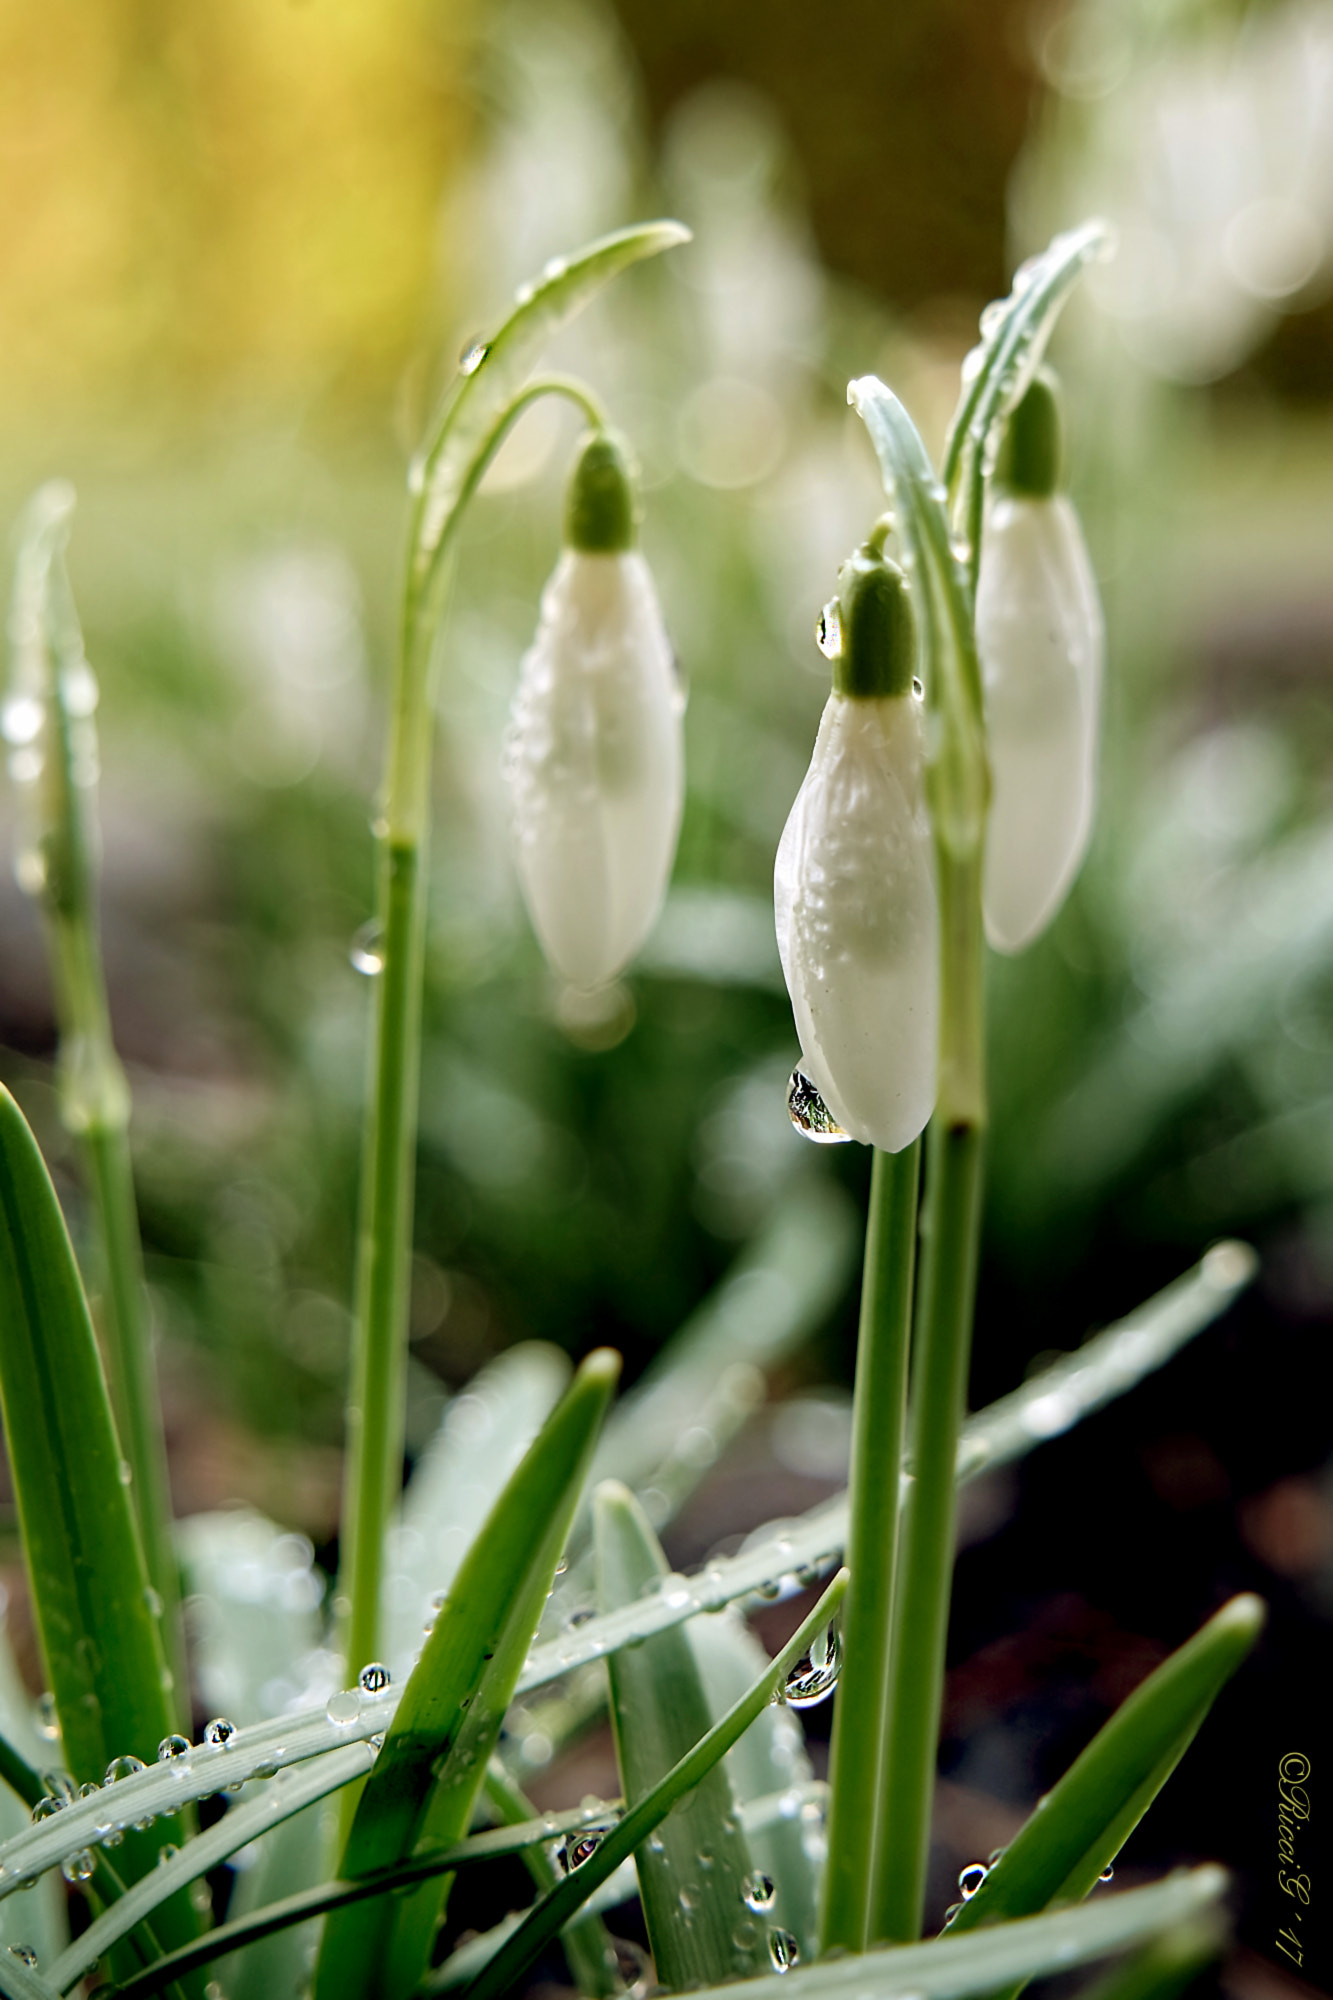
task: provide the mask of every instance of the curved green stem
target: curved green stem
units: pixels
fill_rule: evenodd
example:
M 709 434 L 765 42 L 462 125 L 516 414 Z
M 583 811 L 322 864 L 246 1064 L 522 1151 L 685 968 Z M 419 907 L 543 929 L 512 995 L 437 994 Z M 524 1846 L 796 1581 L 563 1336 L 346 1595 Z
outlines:
M 909 1355 L 920 1152 L 919 1139 L 897 1155 L 874 1153 L 861 1304 L 854 1400 L 847 1557 L 850 1580 L 843 1613 L 844 1659 L 836 1700 L 829 1772 L 828 1851 L 823 1882 L 821 1948 L 865 1949 L 868 1933 L 877 1819 L 883 1794 L 880 1770 L 888 1667 Z

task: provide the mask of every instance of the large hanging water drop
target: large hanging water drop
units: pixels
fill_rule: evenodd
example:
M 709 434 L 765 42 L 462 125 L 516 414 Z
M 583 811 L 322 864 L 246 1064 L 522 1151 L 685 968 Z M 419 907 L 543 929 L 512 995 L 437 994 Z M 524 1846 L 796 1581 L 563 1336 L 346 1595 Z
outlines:
M 67 1857 L 61 1864 L 61 1870 L 65 1880 L 73 1885 L 83 1884 L 92 1878 L 95 1868 L 95 1857 L 90 1849 L 84 1848 Z
M 836 1121 L 812 1081 L 800 1068 L 793 1070 L 787 1087 L 787 1108 L 792 1124 L 802 1136 L 817 1144 L 833 1144 L 850 1142 L 850 1135 Z
M 987 1866 L 980 1862 L 974 1862 L 964 1867 L 957 1878 L 958 1886 L 964 1901 L 970 1900 L 978 1891 L 986 1878 L 988 1871 Z
M 842 649 L 842 637 L 839 602 L 835 597 L 825 605 L 819 615 L 816 627 L 816 642 L 822 654 L 831 660 L 840 656 Z
M 349 961 L 356 971 L 367 977 L 377 977 L 382 973 L 384 964 L 383 951 L 383 927 L 378 918 L 372 918 L 357 929 L 349 948 Z
M 842 1660 L 841 1644 L 836 1630 L 831 1626 L 813 1640 L 807 1654 L 797 1663 L 788 1676 L 784 1688 L 784 1699 L 788 1706 L 799 1710 L 813 1707 L 831 1695 L 838 1681 Z

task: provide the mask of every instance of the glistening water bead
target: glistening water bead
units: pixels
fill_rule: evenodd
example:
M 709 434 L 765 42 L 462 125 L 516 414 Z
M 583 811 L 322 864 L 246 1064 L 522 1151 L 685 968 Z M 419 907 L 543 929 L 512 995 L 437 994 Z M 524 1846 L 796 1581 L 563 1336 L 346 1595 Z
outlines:
M 131 1754 L 123 1754 L 111 1760 L 106 1769 L 104 1776 L 104 1784 L 108 1786 L 136 1774 L 145 1768 L 144 1762 Z
M 357 1690 L 349 1689 L 333 1694 L 326 1703 L 325 1713 L 329 1722 L 339 1727 L 350 1727 L 359 1717 L 361 1705 L 360 1695 Z
M 363 1666 L 358 1677 L 358 1686 L 362 1693 L 373 1695 L 380 1693 L 391 1684 L 391 1672 L 383 1663 L 373 1662 Z
M 159 1762 L 168 1762 L 187 1754 L 193 1747 L 187 1738 L 179 1734 L 171 1734 L 163 1739 L 158 1745 L 157 1758 Z
M 600 1846 L 605 1836 L 604 1830 L 588 1829 L 563 1841 L 558 1851 L 559 1863 L 567 1874 L 573 1872 L 591 1858 Z
M 841 1644 L 837 1631 L 831 1628 L 815 1638 L 807 1654 L 796 1665 L 788 1676 L 784 1687 L 783 1698 L 788 1706 L 800 1710 L 815 1706 L 831 1695 L 838 1681 L 842 1660 Z
M 780 1974 L 788 1972 L 798 1964 L 800 1955 L 798 1940 L 789 1931 L 774 1927 L 768 1933 L 768 1947 L 770 1962 L 775 1972 Z
M 61 1870 L 65 1880 L 72 1885 L 80 1885 L 91 1879 L 96 1866 L 95 1857 L 90 1849 L 84 1848 L 63 1860 Z
M 985 1864 L 977 1862 L 968 1865 L 958 1874 L 958 1886 L 964 1901 L 970 1900 L 977 1892 L 986 1878 L 988 1870 Z
M 773 1907 L 776 1892 L 773 1880 L 763 1872 L 755 1870 L 746 1876 L 742 1884 L 742 1898 L 747 1908 L 757 1913 L 765 1913 Z
M 208 1747 L 227 1748 L 237 1735 L 237 1726 L 229 1718 L 219 1717 L 211 1720 L 205 1725 L 202 1737 L 203 1744 Z
M 788 1114 L 794 1127 L 804 1137 L 818 1144 L 838 1144 L 850 1142 L 850 1135 L 837 1123 L 811 1079 L 799 1067 L 794 1069 L 788 1082 L 786 1099 Z

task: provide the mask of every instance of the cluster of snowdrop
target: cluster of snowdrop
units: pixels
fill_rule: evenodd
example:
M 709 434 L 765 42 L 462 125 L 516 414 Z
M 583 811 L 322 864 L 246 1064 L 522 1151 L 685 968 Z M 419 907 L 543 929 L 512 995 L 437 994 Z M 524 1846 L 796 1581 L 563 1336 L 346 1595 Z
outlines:
M 940 957 L 934 845 L 925 785 L 929 732 L 924 682 L 932 671 L 906 575 L 885 551 L 893 526 L 887 518 L 839 571 L 837 595 L 820 616 L 819 643 L 832 664 L 832 685 L 810 764 L 776 852 L 775 900 L 778 946 L 803 1053 L 788 1099 L 794 1122 L 815 1140 L 859 1140 L 896 1153 L 919 1135 L 934 1108 Z M 564 552 L 544 594 L 538 634 L 523 663 L 508 736 L 507 763 L 519 876 L 537 934 L 555 972 L 576 988 L 597 988 L 616 978 L 651 930 L 670 876 L 683 799 L 682 695 L 652 580 L 636 544 L 637 510 L 625 453 L 607 433 L 593 435 L 571 478 Z M 986 934 L 997 951 L 1020 952 L 1051 922 L 1078 871 L 1091 830 L 1104 639 L 1097 590 L 1077 517 L 1062 484 L 1060 418 L 1053 382 L 1039 373 L 1012 415 L 988 496 L 974 609 L 993 784 L 982 895 Z

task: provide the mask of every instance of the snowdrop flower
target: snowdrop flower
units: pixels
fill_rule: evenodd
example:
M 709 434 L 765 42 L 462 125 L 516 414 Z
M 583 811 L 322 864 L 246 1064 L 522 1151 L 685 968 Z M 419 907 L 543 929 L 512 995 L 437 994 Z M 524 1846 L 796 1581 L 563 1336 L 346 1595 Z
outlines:
M 592 990 L 616 978 L 655 922 L 671 871 L 683 801 L 682 693 L 651 575 L 636 547 L 636 508 L 625 456 L 613 438 L 599 432 L 587 443 L 571 480 L 566 515 L 566 547 L 543 595 L 538 633 L 522 664 L 507 740 L 506 765 L 520 882 L 535 930 L 551 967 L 575 987 Z
M 1034 939 L 1057 912 L 1081 863 L 1092 828 L 1104 633 L 1097 588 L 1077 515 L 1060 485 L 1059 413 L 1050 379 L 1038 375 L 1013 415 L 987 513 L 977 593 L 976 631 L 987 709 L 993 788 L 983 886 L 986 934 L 996 950 L 1016 954 Z
M 795 1121 L 813 1137 L 832 1138 L 828 1118 L 848 1136 L 894 1153 L 912 1142 L 930 1117 L 936 1090 L 939 943 L 931 829 L 923 792 L 924 712 L 913 683 L 916 632 L 904 578 L 872 540 L 840 572 L 840 596 L 825 613 L 820 642 L 833 659 L 833 690 L 822 717 L 810 768 L 783 833 L 774 870 L 778 946 L 803 1052 L 803 1069 L 824 1104 L 811 1108 L 808 1089 L 798 1074 L 790 1101 Z

